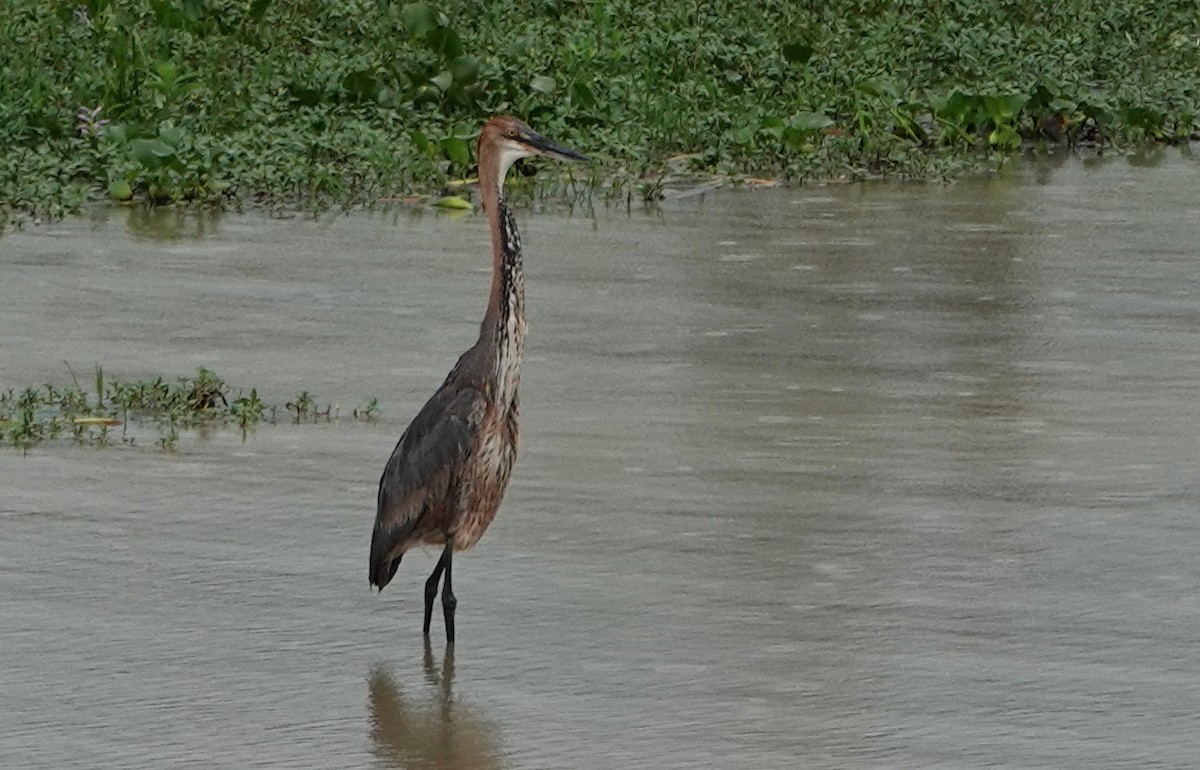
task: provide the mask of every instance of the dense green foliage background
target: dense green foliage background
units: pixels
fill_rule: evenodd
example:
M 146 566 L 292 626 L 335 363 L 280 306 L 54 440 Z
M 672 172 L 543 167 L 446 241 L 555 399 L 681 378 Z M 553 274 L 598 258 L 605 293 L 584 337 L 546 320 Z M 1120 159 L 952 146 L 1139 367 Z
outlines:
M 918 2 L 711 0 L 704 2 L 513 0 L 506 2 L 446 1 L 435 6 L 370 0 L 84 0 L 78 3 L 0 1 L 0 218 L 30 212 L 58 214 L 92 197 L 273 201 L 282 205 L 350 203 L 435 187 L 448 177 L 470 174 L 473 135 L 483 115 L 510 110 L 547 134 L 598 158 L 595 181 L 624 186 L 679 154 L 694 171 L 785 176 L 939 173 L 1033 141 L 1083 138 L 1111 143 L 1188 138 L 1195 132 L 1200 68 L 1200 17 L 1194 0 L 1023 1 L 929 0 Z

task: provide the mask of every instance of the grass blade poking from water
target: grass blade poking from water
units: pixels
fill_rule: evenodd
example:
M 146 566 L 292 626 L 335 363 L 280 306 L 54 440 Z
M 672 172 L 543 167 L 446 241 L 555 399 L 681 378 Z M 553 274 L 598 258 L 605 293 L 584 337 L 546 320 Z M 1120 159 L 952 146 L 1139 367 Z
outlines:
M 195 375 L 169 381 L 161 377 L 127 382 L 106 376 L 101 366 L 95 367 L 94 392 L 85 391 L 71 371 L 72 386 L 59 387 L 52 384 L 0 391 L 0 443 L 26 449 L 46 440 L 66 439 L 81 445 L 95 446 L 152 444 L 173 451 L 181 431 L 205 427 L 235 427 L 245 434 L 262 423 L 276 424 L 281 409 L 260 399 L 258 388 L 235 390 L 216 372 L 200 366 Z M 308 391 L 303 391 L 283 406 L 294 424 L 330 423 L 340 420 L 340 407 L 329 402 L 323 406 Z M 354 422 L 375 422 L 380 414 L 377 399 L 370 399 L 365 406 L 352 410 Z

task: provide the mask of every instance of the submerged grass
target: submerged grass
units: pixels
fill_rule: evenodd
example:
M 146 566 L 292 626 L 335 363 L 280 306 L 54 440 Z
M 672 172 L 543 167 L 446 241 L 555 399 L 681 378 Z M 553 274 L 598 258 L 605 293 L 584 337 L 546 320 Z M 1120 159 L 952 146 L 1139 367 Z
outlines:
M 388 0 L 86 0 L 70 3 L 35 0 L 0 3 L 0 218 L 62 214 L 96 198 L 304 207 L 357 204 L 436 189 L 448 179 L 471 175 L 473 137 L 482 116 L 507 110 L 600 160 L 587 182 L 612 195 L 639 186 L 651 196 L 663 171 L 790 178 L 940 175 L 991 163 L 1029 143 L 1079 141 L 1108 144 L 1182 140 L 1195 134 L 1200 77 L 1200 16 L 1191 0 L 1073 0 L 1062 2 L 935 0 L 896 3 L 868 0 L 671 3 L 648 0 L 395 3 Z
M 96 367 L 92 392 L 80 384 L 72 373 L 73 386 L 59 387 L 50 384 L 0 392 L 0 444 L 9 443 L 24 450 L 44 440 L 68 438 L 81 445 L 104 446 L 112 444 L 135 445 L 147 435 L 162 449 L 173 450 L 182 430 L 227 426 L 239 428 L 244 433 L 262 423 L 275 424 L 281 416 L 278 406 L 262 402 L 256 388 L 234 394 L 232 388 L 215 372 L 201 366 L 195 375 L 170 382 L 160 377 L 150 380 L 134 381 L 106 380 L 102 367 Z M 328 403 L 323 409 L 312 395 L 304 390 L 283 407 L 295 424 L 339 421 L 340 408 Z M 355 421 L 374 422 L 380 415 L 377 399 L 372 399 L 362 407 L 354 409 L 351 416 Z M 130 428 L 150 429 L 148 434 Z

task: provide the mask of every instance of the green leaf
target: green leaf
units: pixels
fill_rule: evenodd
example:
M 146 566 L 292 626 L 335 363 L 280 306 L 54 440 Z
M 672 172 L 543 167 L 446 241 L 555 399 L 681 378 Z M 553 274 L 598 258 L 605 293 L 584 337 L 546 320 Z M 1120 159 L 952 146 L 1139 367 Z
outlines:
M 943 97 L 935 97 L 930 100 L 934 109 L 935 115 L 939 118 L 955 124 L 967 124 L 979 108 L 981 101 L 979 97 L 956 90 Z
M 470 164 L 470 155 L 468 143 L 463 139 L 455 137 L 449 137 L 441 140 L 440 144 L 447 157 L 453 162 L 461 166 L 466 166 Z
M 183 129 L 175 127 L 167 127 L 159 129 L 159 138 L 167 145 L 172 148 L 178 148 L 183 140 L 185 133 Z
M 803 111 L 794 115 L 789 122 L 789 126 L 804 131 L 817 131 L 833 125 L 834 121 L 823 113 L 807 111 Z
M 764 125 L 760 127 L 759 132 L 776 140 L 781 140 L 783 136 L 785 128 L 782 124 L 776 125 Z
M 131 156 L 145 167 L 155 169 L 163 165 L 163 160 L 174 156 L 175 150 L 159 139 L 139 139 L 130 143 Z
M 595 98 L 591 90 L 584 83 L 576 81 L 572 83 L 569 89 L 569 97 L 572 104 L 585 109 L 590 109 L 595 107 L 597 103 Z
M 468 201 L 458 196 L 445 196 L 433 202 L 432 205 L 440 208 L 458 210 L 467 210 L 473 208 L 472 204 Z
M 447 28 L 437 28 L 432 30 L 425 35 L 426 45 L 445 60 L 451 60 L 461 57 L 465 52 L 459 36 L 454 30 Z
M 1028 101 L 1027 97 L 1021 94 L 1010 94 L 1012 95 L 986 96 L 983 99 L 984 108 L 993 123 L 998 124 L 1013 121 Z
M 438 18 L 436 10 L 431 6 L 421 3 L 411 3 L 403 6 L 401 10 L 401 20 L 412 39 L 416 40 L 425 39 L 428 33 L 438 28 Z
M 792 126 L 784 127 L 781 138 L 784 142 L 793 147 L 799 148 L 809 143 L 813 132 L 802 130 Z
M 156 64 L 154 68 L 158 76 L 164 80 L 174 80 L 178 75 L 178 67 L 174 62 L 168 61 L 164 61 Z
M 415 130 L 410 133 L 411 140 L 418 151 L 422 153 L 428 153 L 431 145 L 425 134 Z
M 118 144 L 123 144 L 127 142 L 129 138 L 127 129 L 125 125 L 110 123 L 104 127 L 103 132 L 104 137 L 113 141 Z
M 108 190 L 111 196 L 118 201 L 128 201 L 132 199 L 133 193 L 131 186 L 126 180 L 115 180 L 109 184 Z
M 992 146 L 1005 149 L 1015 149 L 1019 148 L 1021 141 L 1020 136 L 1016 130 L 1010 125 L 1005 125 L 994 130 L 989 134 L 988 141 Z
M 251 5 L 248 11 L 248 16 L 251 20 L 256 22 L 261 21 L 271 3 L 271 0 L 254 0 Z
M 535 91 L 548 94 L 553 92 L 557 86 L 554 78 L 544 75 L 540 75 L 533 78 L 530 83 L 530 88 Z
M 1146 131 L 1156 131 L 1161 127 L 1163 120 L 1163 115 L 1155 110 L 1139 106 L 1122 109 L 1118 113 L 1119 118 L 1128 126 Z
M 293 82 L 288 85 L 287 90 L 292 100 L 301 105 L 306 106 L 314 106 L 320 103 L 324 94 L 321 90 L 309 87 L 299 82 Z
M 877 97 L 887 96 L 894 99 L 899 97 L 899 91 L 893 84 L 887 81 L 876 78 L 873 78 L 858 82 L 855 86 L 855 90 L 865 95 Z
M 807 63 L 812 56 L 814 52 L 813 48 L 809 45 L 796 42 L 783 44 L 782 50 L 782 54 L 785 60 L 791 63 L 800 64 Z
M 359 99 L 374 99 L 380 90 L 381 85 L 373 72 L 369 70 L 358 70 L 347 74 L 343 79 L 342 86 L 349 94 Z
M 448 91 L 453 83 L 453 75 L 448 71 L 443 71 L 431 78 L 431 82 L 439 88 L 442 92 Z
M 478 80 L 481 70 L 481 63 L 477 58 L 469 56 L 460 56 L 451 62 L 450 69 L 454 82 L 460 85 L 470 85 Z

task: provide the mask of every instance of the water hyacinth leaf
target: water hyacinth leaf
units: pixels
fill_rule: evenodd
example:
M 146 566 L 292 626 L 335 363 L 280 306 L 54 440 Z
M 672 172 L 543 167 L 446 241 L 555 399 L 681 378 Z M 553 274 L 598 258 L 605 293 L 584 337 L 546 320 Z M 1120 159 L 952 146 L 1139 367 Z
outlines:
M 293 82 L 288 84 L 287 89 L 289 95 L 294 102 L 303 106 L 315 106 L 321 102 L 324 93 L 318 89 L 309 87 L 299 82 Z
M 117 180 L 110 183 L 108 189 L 109 193 L 115 200 L 124 202 L 132 199 L 133 195 L 133 191 L 131 186 L 126 180 Z
M 110 123 L 104 127 L 103 135 L 107 138 L 118 144 L 123 144 L 129 139 L 126 127 L 121 124 L 116 124 Z
M 428 153 L 431 145 L 429 140 L 425 134 L 415 130 L 410 133 L 410 137 L 416 149 L 422 153 Z
M 592 91 L 583 83 L 577 81 L 572 83 L 569 89 L 569 96 L 571 103 L 585 109 L 590 109 L 595 107 L 597 103 Z
M 253 21 L 257 22 L 262 20 L 271 3 L 271 0 L 254 0 L 251 4 L 248 13 L 248 17 Z
M 440 208 L 452 210 L 467 210 L 473 208 L 472 204 L 463 198 L 458 196 L 445 196 L 438 199 L 431 204 L 434 206 Z
M 530 83 L 530 88 L 535 91 L 548 94 L 553 92 L 556 87 L 556 81 L 550 76 L 540 75 L 533 78 Z
M 808 111 L 801 111 L 793 116 L 789 122 L 790 127 L 803 131 L 817 131 L 833 125 L 834 121 L 823 113 Z
M 175 154 L 175 149 L 159 138 L 147 140 L 139 140 L 144 143 L 144 147 L 152 154 L 160 158 L 169 158 Z
M 449 70 L 455 83 L 462 85 L 468 85 L 476 82 L 479 78 L 482 67 L 480 62 L 477 58 L 470 56 L 460 56 L 451 62 Z
M 899 98 L 899 91 L 895 85 L 890 82 L 877 78 L 873 78 L 858 82 L 855 86 L 855 90 L 860 93 L 865 95 L 879 97 L 889 97 L 895 99 Z
M 462 121 L 455 124 L 448 135 L 456 137 L 466 140 L 472 140 L 477 137 L 479 132 L 478 127 L 473 121 Z
M 433 51 L 441 56 L 446 60 L 452 60 L 464 55 L 464 49 L 460 37 L 454 30 L 443 27 L 439 27 L 428 32 L 425 37 L 426 44 Z
M 763 134 L 771 137 L 777 141 L 782 139 L 785 128 L 785 124 L 783 120 L 776 116 L 768 116 L 762 120 L 759 132 Z
M 453 162 L 459 165 L 464 166 L 469 165 L 470 161 L 470 156 L 468 143 L 463 139 L 456 137 L 449 137 L 442 140 L 440 144 L 447 157 Z
M 813 132 L 799 129 L 793 126 L 786 126 L 782 133 L 782 140 L 789 145 L 795 148 L 801 148 L 809 145 Z
M 1165 116 L 1158 111 L 1143 107 L 1131 107 L 1121 110 L 1118 114 L 1123 122 L 1129 126 L 1146 131 L 1156 131 L 1161 128 Z
M 359 70 L 348 73 L 343 79 L 342 87 L 353 96 L 360 98 L 368 98 L 374 95 L 379 86 L 372 72 L 368 70 Z
M 183 129 L 175 127 L 167 127 L 159 130 L 159 138 L 164 143 L 172 148 L 178 148 L 183 140 L 185 133 Z
M 972 107 L 973 98 L 957 90 L 945 96 L 935 97 L 930 101 L 938 118 L 953 121 L 961 121 Z
M 436 10 L 427 4 L 419 3 L 405 4 L 401 10 L 401 20 L 412 39 L 417 40 L 424 39 L 428 33 L 438 28 L 438 16 Z
M 812 56 L 814 52 L 813 48 L 809 45 L 797 42 L 783 44 L 782 53 L 785 60 L 791 63 L 802 64 L 806 63 Z
M 1019 133 L 1010 125 L 1005 125 L 994 130 L 990 133 L 988 138 L 989 144 L 995 147 L 1005 149 L 1015 149 L 1020 146 L 1021 140 Z
M 164 61 L 155 65 L 155 71 L 160 81 L 168 86 L 172 85 L 179 77 L 179 68 L 174 62 L 168 61 Z
M 444 92 L 449 90 L 453 83 L 453 76 L 451 72 L 447 71 L 442 71 L 442 72 L 430 79 L 432 83 Z
M 164 161 L 174 155 L 174 149 L 161 140 L 157 138 L 153 139 L 138 139 L 130 143 L 130 151 L 133 158 L 147 168 L 157 168 L 163 165 Z
M 1024 95 L 1018 94 L 995 96 L 984 96 L 983 101 L 984 108 L 991 120 L 997 124 L 1014 120 L 1028 100 Z

